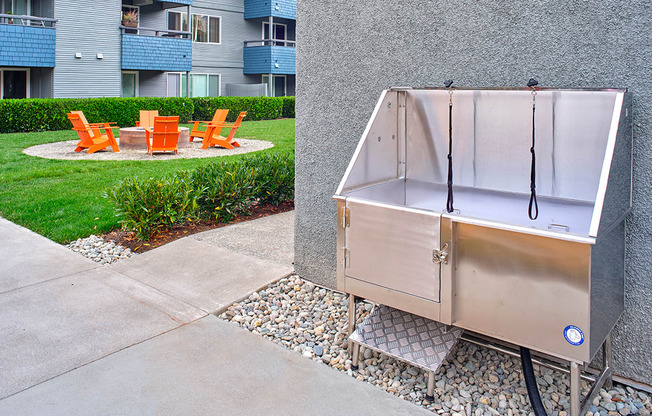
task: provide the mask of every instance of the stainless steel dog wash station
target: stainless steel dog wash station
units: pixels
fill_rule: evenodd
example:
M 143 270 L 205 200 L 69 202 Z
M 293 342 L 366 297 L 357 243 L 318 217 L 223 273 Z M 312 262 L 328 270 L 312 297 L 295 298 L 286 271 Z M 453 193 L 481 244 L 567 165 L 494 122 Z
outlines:
M 433 396 L 434 374 L 461 335 L 508 350 L 515 345 L 561 364 L 557 367 L 571 373 L 571 416 L 583 415 L 603 384 L 611 382 L 611 349 L 610 332 L 624 310 L 625 218 L 631 209 L 632 165 L 631 94 L 623 89 L 586 89 L 568 90 L 537 88 L 535 82 L 526 89 L 469 89 L 449 88 L 426 89 L 394 88 L 383 91 L 334 198 L 337 202 L 338 289 L 350 294 L 350 337 L 354 365 L 358 364 L 359 346 L 369 347 L 429 370 L 428 396 Z M 355 326 L 356 297 L 374 301 L 377 307 L 361 325 Z M 590 376 L 585 370 L 603 345 L 602 372 Z M 580 376 L 595 380 L 593 388 L 582 402 Z

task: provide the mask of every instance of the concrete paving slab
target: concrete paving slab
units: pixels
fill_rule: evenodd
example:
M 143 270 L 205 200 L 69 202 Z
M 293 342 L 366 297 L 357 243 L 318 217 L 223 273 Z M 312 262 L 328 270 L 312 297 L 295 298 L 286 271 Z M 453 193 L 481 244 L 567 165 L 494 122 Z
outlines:
M 103 267 L 0 294 L 0 399 L 117 351 L 202 317 L 205 313 L 198 309 L 162 293 L 148 286 L 128 278 L 106 267 Z
M 91 260 L 71 251 L 63 246 L 0 217 L 0 293 L 8 291 L 83 271 L 99 267 L 99 265 Z
M 25 415 L 167 415 L 338 415 L 432 415 L 428 411 L 319 363 L 310 360 L 214 316 L 207 317 L 122 351 L 0 401 L 0 414 Z
M 167 294 L 211 313 L 240 299 L 252 291 L 289 274 L 293 271 L 292 267 L 241 254 L 190 238 L 183 238 L 153 250 L 111 265 L 107 266 L 123 274 L 157 289 Z
M 261 218 L 195 234 L 188 237 L 237 252 L 287 265 L 293 264 L 294 258 L 294 210 Z

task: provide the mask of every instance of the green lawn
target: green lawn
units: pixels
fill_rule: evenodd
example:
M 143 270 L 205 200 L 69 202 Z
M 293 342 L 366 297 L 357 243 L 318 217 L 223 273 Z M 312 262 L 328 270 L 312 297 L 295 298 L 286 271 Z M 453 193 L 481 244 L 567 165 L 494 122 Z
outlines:
M 44 159 L 25 155 L 23 149 L 37 144 L 76 139 L 77 135 L 72 131 L 57 131 L 53 132 L 1 134 L 0 139 L 0 216 L 21 225 L 60 243 L 64 243 L 92 234 L 105 233 L 120 226 L 112 207 L 103 196 L 105 190 L 126 177 L 156 177 L 183 169 L 190 169 L 219 160 L 239 158 L 245 155 L 212 158 L 148 161 L 77 161 Z M 263 151 L 267 153 L 289 153 L 294 151 L 295 128 L 293 119 L 270 120 L 243 122 L 236 136 L 242 138 L 267 140 L 274 143 L 274 147 Z

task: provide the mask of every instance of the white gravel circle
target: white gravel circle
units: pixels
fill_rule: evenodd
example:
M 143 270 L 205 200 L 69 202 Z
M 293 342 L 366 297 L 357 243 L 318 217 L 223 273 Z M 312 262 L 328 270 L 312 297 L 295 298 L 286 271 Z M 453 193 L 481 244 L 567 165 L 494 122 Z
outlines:
M 533 415 L 519 362 L 521 360 L 461 341 L 436 374 L 435 402 L 425 400 L 427 377 L 424 371 L 368 349 L 361 350 L 360 368 L 356 371 L 351 370 L 351 360 L 347 353 L 348 298 L 344 294 L 317 286 L 296 276 L 291 276 L 254 293 L 244 300 L 229 307 L 219 318 L 230 321 L 315 361 L 320 362 L 399 397 L 412 402 L 440 415 L 463 416 Z M 616 386 L 608 391 L 602 389 L 586 416 L 624 416 L 628 415 L 649 416 L 652 406 L 649 395 L 630 387 Z M 570 416 L 569 394 L 570 378 L 561 373 L 535 365 L 535 373 L 543 401 L 550 416 Z M 356 321 L 360 323 L 374 307 L 371 303 L 358 304 Z M 590 386 L 582 379 L 583 395 Z
M 274 146 L 272 142 L 261 140 L 244 139 L 238 138 L 237 140 L 240 146 L 233 149 L 226 149 L 219 147 L 211 147 L 207 149 L 201 149 L 202 142 L 197 140 L 179 149 L 179 155 L 172 153 L 156 153 L 152 156 L 143 149 L 122 149 L 118 152 L 113 152 L 110 147 L 104 150 L 89 154 L 85 152 L 73 152 L 79 140 L 73 140 L 49 143 L 34 146 L 24 149 L 23 153 L 32 156 L 49 159 L 74 160 L 100 160 L 104 161 L 119 160 L 161 160 L 217 157 L 248 153 L 268 149 Z

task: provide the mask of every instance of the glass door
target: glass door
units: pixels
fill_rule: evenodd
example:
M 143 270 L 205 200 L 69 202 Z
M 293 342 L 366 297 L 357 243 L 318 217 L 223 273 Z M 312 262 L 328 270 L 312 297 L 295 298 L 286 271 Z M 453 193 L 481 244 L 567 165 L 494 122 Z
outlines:
M 138 97 L 138 72 L 122 72 L 122 97 Z
M 274 97 L 281 97 L 286 95 L 286 77 L 283 75 L 275 75 L 273 76 L 274 80 Z
M 2 99 L 20 99 L 29 97 L 27 89 L 28 85 L 27 80 L 27 70 L 2 70 Z

